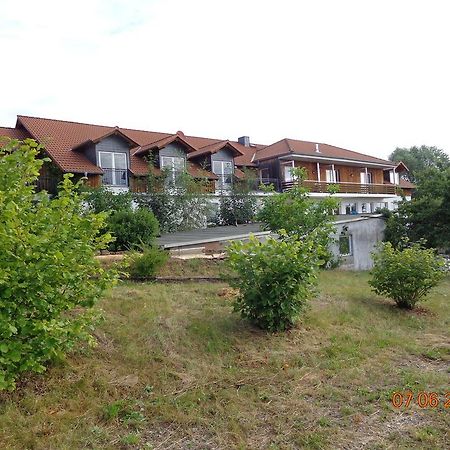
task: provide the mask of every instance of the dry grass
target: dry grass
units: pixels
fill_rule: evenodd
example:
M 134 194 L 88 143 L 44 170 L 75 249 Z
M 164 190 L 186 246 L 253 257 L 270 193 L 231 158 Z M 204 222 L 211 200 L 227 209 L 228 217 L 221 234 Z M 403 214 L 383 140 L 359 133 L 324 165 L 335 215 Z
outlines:
M 334 271 L 322 273 L 320 287 L 321 293 L 297 328 L 285 334 L 268 334 L 254 328 L 231 312 L 231 293 L 221 284 L 156 285 L 124 283 L 110 292 L 102 302 L 105 319 L 96 329 L 98 345 L 95 349 L 84 349 L 48 371 L 44 376 L 28 378 L 15 393 L 0 396 L 0 448 L 15 449 L 114 448 L 193 449 L 224 448 L 254 449 L 327 448 L 444 448 L 448 442 L 449 411 L 440 406 L 435 409 L 420 409 L 417 405 L 398 411 L 390 405 L 392 391 L 436 391 L 442 396 L 449 388 L 450 279 L 446 280 L 433 294 L 418 314 L 399 311 L 389 302 L 370 293 L 366 274 Z

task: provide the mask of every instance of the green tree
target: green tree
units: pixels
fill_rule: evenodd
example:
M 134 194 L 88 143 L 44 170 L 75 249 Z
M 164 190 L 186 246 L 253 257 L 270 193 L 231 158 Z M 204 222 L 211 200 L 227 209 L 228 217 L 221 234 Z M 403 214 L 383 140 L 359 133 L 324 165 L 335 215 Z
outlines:
M 281 229 L 285 230 L 287 236 L 295 236 L 302 239 L 304 236 L 313 235 L 316 241 L 316 251 L 327 261 L 331 256 L 328 249 L 334 228 L 331 218 L 332 212 L 339 207 L 339 203 L 337 199 L 330 196 L 320 200 L 312 199 L 308 194 L 310 191 L 301 184 L 306 177 L 306 172 L 304 168 L 293 169 L 293 176 L 297 183 L 288 191 L 280 194 L 267 196 L 264 201 L 263 207 L 258 214 L 258 220 L 264 223 L 266 229 L 276 232 Z M 331 195 L 336 192 L 337 188 L 333 186 L 329 191 Z
M 412 241 L 426 240 L 427 246 L 446 250 L 450 250 L 450 167 L 446 170 L 428 169 L 420 173 L 417 179 L 417 187 L 415 195 L 411 201 L 403 201 L 399 203 L 398 208 L 387 220 L 385 240 L 390 242 L 396 247 L 405 236 Z
M 27 371 L 42 372 L 49 361 L 60 356 L 72 348 L 79 339 L 88 339 L 93 315 L 91 308 L 101 296 L 104 289 L 112 284 L 114 277 L 102 269 L 94 256 L 97 251 L 107 245 L 112 236 L 101 234 L 105 215 L 83 213 L 83 196 L 79 194 L 78 185 L 73 185 L 69 175 L 65 175 L 56 198 L 52 199 L 44 192 L 36 194 L 35 186 L 43 160 L 37 158 L 41 148 L 34 140 L 18 141 L 13 139 L 0 149 L 0 389 L 13 389 L 20 374 Z
M 450 167 L 450 158 L 444 151 L 436 147 L 432 146 L 431 147 L 423 145 L 419 147 L 415 146 L 408 148 L 396 148 L 393 153 L 389 157 L 389 159 L 396 162 L 403 161 L 410 171 L 406 176 L 411 182 L 416 182 L 421 172 L 422 172 L 428 169 L 435 169 L 444 170 Z

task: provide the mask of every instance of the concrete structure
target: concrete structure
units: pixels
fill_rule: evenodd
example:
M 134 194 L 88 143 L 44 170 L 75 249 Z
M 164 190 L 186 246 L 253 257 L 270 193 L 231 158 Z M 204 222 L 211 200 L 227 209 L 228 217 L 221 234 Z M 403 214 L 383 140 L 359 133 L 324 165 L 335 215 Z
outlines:
M 335 257 L 341 261 L 340 268 L 350 270 L 370 270 L 373 266 L 373 261 L 370 254 L 375 250 L 375 246 L 384 239 L 385 221 L 381 215 L 375 215 L 348 217 L 339 217 L 335 223 L 336 227 L 335 241 L 332 245 L 331 250 Z

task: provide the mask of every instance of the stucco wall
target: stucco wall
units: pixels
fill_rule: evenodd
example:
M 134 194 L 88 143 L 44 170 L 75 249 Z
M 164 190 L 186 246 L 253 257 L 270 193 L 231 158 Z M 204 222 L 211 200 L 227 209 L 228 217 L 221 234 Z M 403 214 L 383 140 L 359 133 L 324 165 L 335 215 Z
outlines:
M 351 236 L 352 242 L 352 255 L 341 257 L 342 263 L 340 268 L 350 270 L 370 270 L 373 266 L 371 254 L 374 250 L 377 243 L 383 240 L 384 237 L 385 223 L 384 219 L 380 217 L 372 217 L 368 218 L 361 218 L 345 221 L 341 221 L 336 224 L 336 233 L 333 238 L 337 241 L 342 231 Z M 332 243 L 331 250 L 336 257 L 340 257 L 338 243 Z

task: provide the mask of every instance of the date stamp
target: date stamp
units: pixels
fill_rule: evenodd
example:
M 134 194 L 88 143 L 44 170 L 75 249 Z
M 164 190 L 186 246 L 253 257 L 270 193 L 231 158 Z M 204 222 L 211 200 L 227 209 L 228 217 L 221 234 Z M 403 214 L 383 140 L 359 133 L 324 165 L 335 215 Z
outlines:
M 408 391 L 403 392 L 394 392 L 391 399 L 392 405 L 397 409 L 410 407 L 414 404 L 416 404 L 421 408 L 435 408 L 442 407 L 446 409 L 450 408 L 450 392 L 447 392 L 441 395 L 435 392 L 427 392 L 423 391 L 415 393 Z

